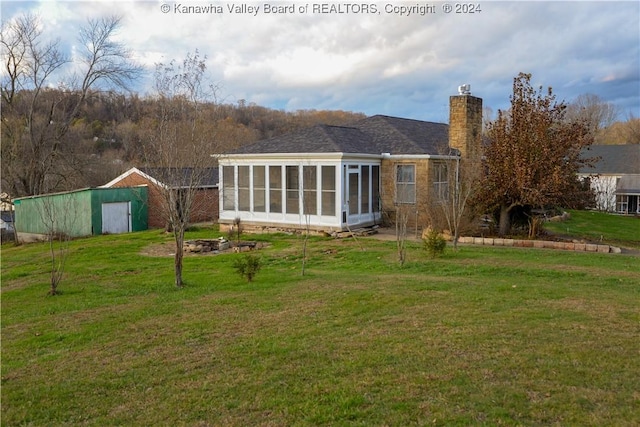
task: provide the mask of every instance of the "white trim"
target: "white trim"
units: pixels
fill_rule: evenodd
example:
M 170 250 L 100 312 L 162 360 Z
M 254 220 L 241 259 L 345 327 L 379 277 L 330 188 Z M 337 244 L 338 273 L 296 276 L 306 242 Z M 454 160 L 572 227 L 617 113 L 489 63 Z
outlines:
M 381 158 L 385 160 L 417 160 L 421 159 L 442 160 L 455 160 L 460 158 L 459 156 L 451 155 L 441 155 L 419 154 L 403 154 L 393 155 L 389 153 L 383 153 Z
M 227 163 L 233 161 L 240 161 L 244 163 L 261 162 L 268 160 L 285 161 L 289 160 L 298 162 L 306 160 L 323 161 L 321 160 L 334 161 L 355 160 L 359 159 L 402 160 L 414 160 L 421 159 L 444 160 L 455 160 L 461 157 L 456 155 L 424 154 L 400 154 L 380 153 L 382 154 L 346 153 L 341 152 L 339 153 L 262 153 L 240 154 L 225 154 L 218 157 L 219 163 Z
M 133 167 L 124 173 L 115 178 L 106 184 L 105 184 L 96 188 L 111 188 L 115 184 L 123 180 L 129 176 L 135 173 L 146 179 L 150 181 L 154 184 L 165 189 L 169 189 L 170 188 L 175 189 L 188 188 L 188 186 L 180 187 L 170 187 L 135 167 Z M 213 185 L 201 185 L 195 188 L 197 189 L 218 189 L 218 184 Z M 136 186 L 142 186 L 147 184 L 141 184 Z
M 106 184 L 98 187 L 99 188 L 111 188 L 115 184 L 123 180 L 129 176 L 135 173 L 146 179 L 150 180 L 154 184 L 167 189 L 167 186 L 151 176 L 143 172 L 136 167 L 132 167 L 132 168 L 128 170 L 124 173 L 115 178 Z
M 243 163 L 260 162 L 271 160 L 278 161 L 294 161 L 299 162 L 307 160 L 320 161 L 342 161 L 346 159 L 382 159 L 382 154 L 359 154 L 343 153 L 262 153 L 240 154 L 228 154 L 218 157 L 219 163 L 226 163 L 232 161 L 242 161 Z

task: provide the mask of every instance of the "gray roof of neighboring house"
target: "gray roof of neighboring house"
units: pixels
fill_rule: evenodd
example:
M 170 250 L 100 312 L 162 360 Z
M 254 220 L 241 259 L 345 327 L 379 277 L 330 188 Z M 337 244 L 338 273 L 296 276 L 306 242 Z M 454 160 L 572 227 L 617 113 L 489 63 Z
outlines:
M 318 125 L 295 132 L 246 145 L 227 154 L 264 154 L 287 153 L 339 153 L 362 154 L 428 154 L 432 155 L 443 154 L 455 154 L 448 148 L 448 124 L 436 123 L 380 115 L 376 115 L 357 122 L 349 126 Z
M 593 145 L 582 151 L 582 158 L 599 158 L 593 167 L 582 167 L 579 173 L 590 174 L 640 174 L 640 144 L 628 144 L 624 145 Z
M 152 167 L 148 168 L 139 168 L 140 171 L 152 177 L 165 185 L 172 187 L 185 187 L 189 186 L 192 179 L 197 179 L 200 187 L 214 187 L 218 185 L 219 177 L 217 167 L 203 168 L 194 168 L 190 167 L 176 168 L 169 168 Z

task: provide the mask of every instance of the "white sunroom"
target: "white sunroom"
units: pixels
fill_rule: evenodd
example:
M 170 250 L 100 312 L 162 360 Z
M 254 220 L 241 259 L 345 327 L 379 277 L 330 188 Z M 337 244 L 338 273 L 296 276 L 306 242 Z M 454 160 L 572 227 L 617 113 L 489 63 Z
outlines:
M 354 227 L 373 225 L 381 222 L 380 201 L 380 155 L 349 155 L 342 153 L 282 153 L 275 155 L 264 154 L 240 155 L 227 155 L 219 159 L 220 173 L 220 224 L 229 226 L 239 219 L 244 224 L 266 228 L 285 229 L 289 228 L 331 231 L 339 231 Z

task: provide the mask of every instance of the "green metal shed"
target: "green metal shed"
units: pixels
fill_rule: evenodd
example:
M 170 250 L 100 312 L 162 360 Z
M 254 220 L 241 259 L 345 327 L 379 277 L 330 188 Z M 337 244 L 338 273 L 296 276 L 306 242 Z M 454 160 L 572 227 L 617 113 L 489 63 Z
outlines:
M 72 237 L 130 232 L 144 230 L 148 228 L 148 191 L 146 186 L 138 187 L 104 188 L 89 188 L 66 192 L 40 195 L 14 199 L 15 213 L 15 228 L 18 233 L 47 234 L 52 232 L 59 233 L 64 233 Z

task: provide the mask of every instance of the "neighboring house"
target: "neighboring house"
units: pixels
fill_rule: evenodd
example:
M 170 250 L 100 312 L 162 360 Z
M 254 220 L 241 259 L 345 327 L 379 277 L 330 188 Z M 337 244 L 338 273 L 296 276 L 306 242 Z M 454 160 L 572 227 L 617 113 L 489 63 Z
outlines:
M 13 240 L 14 236 L 14 209 L 13 204 L 9 195 L 3 192 L 4 193 L 0 193 L 0 240 L 4 242 L 5 241 Z
M 626 214 L 640 214 L 640 144 L 628 144 L 626 145 L 593 145 L 583 151 L 583 158 L 594 158 L 598 159 L 593 167 L 583 167 L 579 172 L 579 176 L 584 179 L 588 178 L 596 196 L 596 209 L 604 211 Z
M 135 166 L 101 187 L 104 188 L 140 186 L 148 186 L 149 190 L 148 203 L 148 223 L 150 228 L 163 228 L 167 226 L 166 216 L 163 208 L 165 199 L 163 190 L 172 189 L 179 191 L 189 186 L 194 172 L 194 168 L 181 168 L 177 169 L 167 168 L 135 168 Z M 198 185 L 189 220 L 190 223 L 207 222 L 216 222 L 218 215 L 218 169 L 214 168 L 196 169 Z
M 42 235 L 47 235 L 51 233 L 63 233 L 71 237 L 78 237 L 111 233 L 122 233 L 147 229 L 147 190 L 144 186 L 135 188 L 89 188 L 66 192 L 40 195 L 14 199 L 15 213 L 15 227 L 19 237 L 23 233 Z
M 460 95 L 450 97 L 450 125 L 378 115 L 364 119 L 350 126 L 320 125 L 297 132 L 251 144 L 219 157 L 221 194 L 219 223 L 222 229 L 231 227 L 238 218 L 243 226 L 267 229 L 304 229 L 328 231 L 339 231 L 392 221 L 400 206 L 411 212 L 410 219 L 417 226 L 427 225 L 428 217 L 425 207 L 434 200 L 447 197 L 455 168 L 460 158 L 479 159 L 482 125 L 482 100 L 461 91 Z
M 0 229 L 4 231 L 11 232 L 14 230 L 13 211 L 6 210 L 8 211 L 2 210 L 4 211 L 0 211 Z

